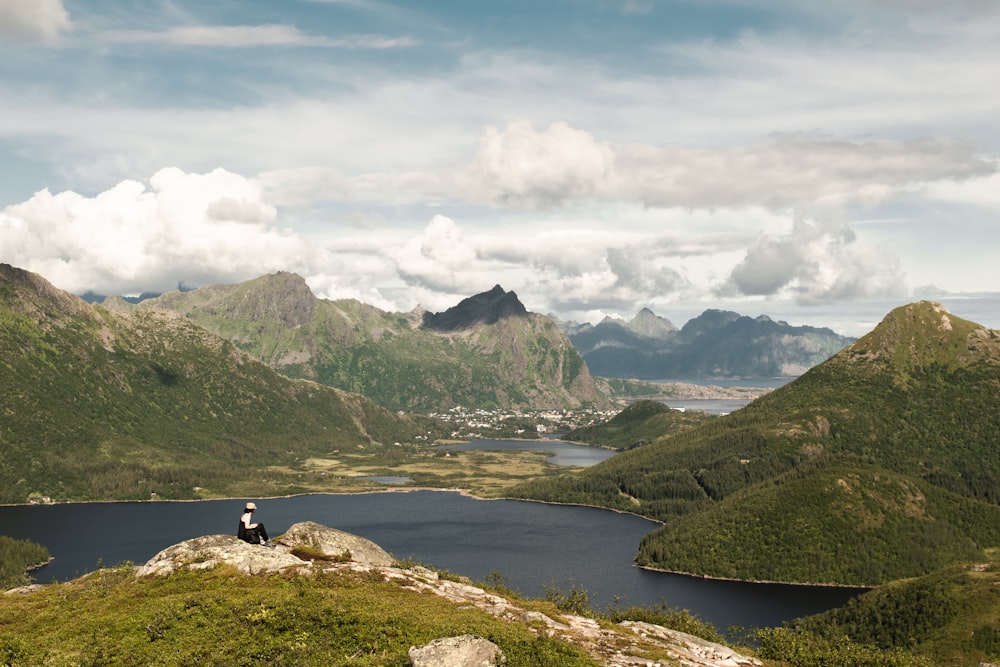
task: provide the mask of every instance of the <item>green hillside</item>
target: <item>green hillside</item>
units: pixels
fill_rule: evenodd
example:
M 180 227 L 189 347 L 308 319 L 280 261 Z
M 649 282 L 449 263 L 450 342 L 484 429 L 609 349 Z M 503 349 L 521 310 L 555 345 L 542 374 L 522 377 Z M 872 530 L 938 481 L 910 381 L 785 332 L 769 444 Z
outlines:
M 415 437 L 437 427 L 432 421 L 396 415 L 363 398 L 310 382 L 290 380 L 181 316 L 154 308 L 115 313 L 55 289 L 39 276 L 0 264 L 0 475 L 0 502 L 21 502 L 47 496 L 54 500 L 188 498 L 254 491 L 273 494 L 303 489 L 291 469 L 304 458 L 340 449 L 374 448 Z
M 847 636 L 853 642 L 885 649 L 903 646 L 915 654 L 925 656 L 933 665 L 980 665 L 1000 661 L 1000 566 L 996 563 L 973 563 L 951 566 L 922 577 L 886 584 L 853 599 L 843 607 L 790 623 L 788 627 L 763 632 L 764 650 L 782 654 L 792 643 L 802 644 L 815 638 L 832 642 Z
M 182 314 L 289 377 L 309 379 L 366 396 L 388 408 L 430 412 L 461 406 L 484 409 L 518 407 L 538 409 L 610 406 L 611 401 L 597 390 L 582 358 L 550 318 L 526 312 L 512 293 L 505 293 L 499 288 L 468 299 L 445 313 L 389 313 L 353 300 L 316 299 L 302 278 L 291 273 L 277 273 L 235 285 L 216 285 L 188 292 L 175 291 L 142 303 L 141 309 L 168 309 Z M 498 312 L 483 311 L 492 306 L 503 308 Z M 425 326 L 425 320 L 436 322 L 438 326 Z
M 41 545 L 22 539 L 17 539 L 0 535 L 0 590 L 7 590 L 16 586 L 26 585 L 30 582 L 27 574 L 29 570 L 45 564 L 50 560 L 51 556 L 47 548 Z
M 569 642 L 533 632 L 526 624 L 513 623 L 467 605 L 461 607 L 444 598 L 386 580 L 379 572 L 329 572 L 310 575 L 260 575 L 251 580 L 230 566 L 136 579 L 134 568 L 124 565 L 23 595 L 9 596 L 0 607 L 0 664 L 24 667 L 95 665 L 135 666 L 226 665 L 274 665 L 286 667 L 379 667 L 410 664 L 408 650 L 442 637 L 471 634 L 490 640 L 503 650 L 509 667 L 595 667 L 598 663 L 581 648 Z
M 572 441 L 623 450 L 645 445 L 662 436 L 675 434 L 702 424 L 715 417 L 698 411 L 685 412 L 674 410 L 659 401 L 649 400 L 640 400 L 628 406 L 609 421 L 572 430 L 565 434 L 564 439 Z
M 873 332 L 795 381 L 760 398 L 746 408 L 699 427 L 622 454 L 580 473 L 521 486 L 516 495 L 555 501 L 588 502 L 664 520 L 667 524 L 644 540 L 638 558 L 642 564 L 657 568 L 744 579 L 872 584 L 928 572 L 947 563 L 982 557 L 982 548 L 1000 545 L 1000 334 L 948 314 L 937 304 L 922 302 L 894 310 Z

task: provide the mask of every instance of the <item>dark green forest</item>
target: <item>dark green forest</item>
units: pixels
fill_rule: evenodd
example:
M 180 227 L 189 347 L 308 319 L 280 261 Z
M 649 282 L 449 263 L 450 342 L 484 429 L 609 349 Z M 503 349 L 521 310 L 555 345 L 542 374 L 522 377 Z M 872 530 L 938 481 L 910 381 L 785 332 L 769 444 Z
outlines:
M 895 311 L 869 336 L 792 382 L 732 414 L 626 452 L 585 471 L 525 484 L 511 493 L 518 497 L 598 505 L 660 519 L 665 525 L 643 541 L 637 557 L 640 564 L 663 569 L 745 579 L 870 584 L 922 574 L 952 562 L 983 558 L 983 548 L 1000 545 L 1000 392 L 1000 334 L 955 318 L 939 327 L 940 312 L 927 303 Z
M 675 434 L 696 427 L 716 417 L 707 413 L 695 411 L 684 412 L 672 409 L 659 401 L 644 399 L 632 403 L 609 421 L 572 430 L 563 436 L 566 440 L 591 444 L 620 450 L 624 450 L 642 446 L 662 437 Z
M 26 572 L 30 569 L 46 563 L 50 557 L 50 553 L 45 547 L 26 540 L 12 538 L 7 536 L 0 535 L 0 591 L 6 590 L 30 583 Z

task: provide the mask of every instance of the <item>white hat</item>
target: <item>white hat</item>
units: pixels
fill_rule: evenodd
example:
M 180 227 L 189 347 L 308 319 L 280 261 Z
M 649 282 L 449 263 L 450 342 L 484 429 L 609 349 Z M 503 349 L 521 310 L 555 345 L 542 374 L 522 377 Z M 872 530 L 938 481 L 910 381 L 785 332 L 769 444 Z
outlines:
M 256 510 L 257 506 L 252 502 L 247 502 L 245 508 L 247 510 Z

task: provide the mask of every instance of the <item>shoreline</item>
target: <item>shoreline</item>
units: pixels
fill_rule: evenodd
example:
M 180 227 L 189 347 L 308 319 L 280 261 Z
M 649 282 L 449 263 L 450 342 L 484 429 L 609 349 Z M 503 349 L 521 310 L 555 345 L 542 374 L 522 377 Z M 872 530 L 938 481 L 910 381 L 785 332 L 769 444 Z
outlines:
M 208 498 L 200 499 L 69 501 L 38 506 L 48 506 L 62 504 L 159 503 L 185 503 L 231 501 L 243 502 L 250 498 L 257 500 L 275 500 L 290 499 L 309 496 L 332 496 L 424 492 L 453 493 L 475 500 L 485 502 L 498 501 L 524 502 L 555 506 L 578 507 L 601 510 L 636 517 L 660 526 L 667 525 L 663 522 L 633 512 L 583 503 L 563 503 L 552 501 L 504 496 L 500 497 L 489 497 L 477 495 L 468 489 L 419 486 L 407 486 L 363 490 L 355 493 L 322 491 L 270 496 Z M 633 561 L 632 566 L 647 571 L 697 579 L 723 581 L 752 584 L 844 589 L 871 590 L 877 586 L 870 585 L 742 579 L 701 574 L 676 570 L 672 570 L 637 564 Z M 30 507 L 36 505 L 26 504 L 0 504 L 9 507 Z M 31 568 L 32 570 L 40 568 L 52 561 L 55 557 L 51 557 L 47 562 Z
M 652 572 L 656 572 L 694 578 L 707 580 L 732 582 L 767 585 L 776 585 L 802 587 L 853 589 L 868 591 L 878 587 L 878 585 L 868 585 L 810 582 L 800 582 L 773 580 L 759 580 L 717 576 L 665 569 L 644 565 L 634 564 L 637 568 Z

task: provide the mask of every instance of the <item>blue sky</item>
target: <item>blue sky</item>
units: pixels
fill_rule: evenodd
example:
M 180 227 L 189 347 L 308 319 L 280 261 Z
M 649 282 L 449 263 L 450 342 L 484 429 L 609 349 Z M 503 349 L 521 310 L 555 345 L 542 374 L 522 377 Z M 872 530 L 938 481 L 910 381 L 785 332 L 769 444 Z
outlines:
M 580 321 L 631 315 L 646 306 L 679 325 L 707 308 L 724 308 L 863 335 L 893 306 L 928 297 L 969 319 L 999 328 L 1000 186 L 1000 5 L 993 0 L 845 0 L 835 4 L 785 0 L 599 0 L 401 2 L 353 0 L 172 0 L 0 0 L 0 260 L 39 273 L 66 291 L 127 294 L 242 280 L 279 270 L 298 272 L 321 297 L 358 299 L 387 310 L 442 309 L 498 283 L 517 292 L 529 310 Z

